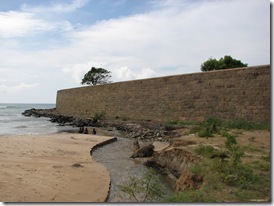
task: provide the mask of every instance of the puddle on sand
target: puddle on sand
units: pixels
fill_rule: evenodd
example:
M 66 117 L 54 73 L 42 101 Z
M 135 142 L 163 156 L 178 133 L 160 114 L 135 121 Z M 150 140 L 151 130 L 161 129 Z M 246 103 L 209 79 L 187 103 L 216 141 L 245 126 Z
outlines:
M 117 137 L 117 141 L 110 144 L 104 146 L 95 150 L 92 155 L 93 159 L 107 167 L 110 173 L 111 177 L 111 186 L 109 195 L 108 202 L 135 202 L 135 199 L 126 199 L 120 196 L 122 194 L 119 189 L 118 185 L 122 185 L 131 177 L 135 177 L 144 175 L 148 171 L 147 167 L 143 166 L 140 160 L 136 159 L 128 158 L 131 156 L 133 149 L 132 151 L 133 140 L 121 137 Z M 171 190 L 165 181 L 164 183 L 165 191 L 167 194 L 171 194 Z

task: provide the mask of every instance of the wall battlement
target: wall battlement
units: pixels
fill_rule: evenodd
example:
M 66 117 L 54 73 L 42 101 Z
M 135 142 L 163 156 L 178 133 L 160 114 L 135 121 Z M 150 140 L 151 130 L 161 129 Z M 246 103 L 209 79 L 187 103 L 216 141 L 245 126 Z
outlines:
M 56 108 L 58 113 L 68 115 L 83 117 L 94 117 L 96 113 L 105 112 L 107 118 L 124 117 L 137 120 L 155 120 L 159 121 L 180 120 L 188 121 L 195 120 L 203 120 L 209 117 L 218 117 L 225 120 L 242 118 L 250 121 L 266 123 L 270 123 L 271 81 L 271 72 L 270 65 L 265 65 L 252 67 L 186 74 L 162 77 L 113 83 L 104 85 L 90 86 L 61 90 L 57 92 Z

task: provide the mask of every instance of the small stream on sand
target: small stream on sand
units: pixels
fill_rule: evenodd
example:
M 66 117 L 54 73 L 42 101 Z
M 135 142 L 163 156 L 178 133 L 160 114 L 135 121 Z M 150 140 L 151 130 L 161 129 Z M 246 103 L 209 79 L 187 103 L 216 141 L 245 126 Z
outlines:
M 130 158 L 133 152 L 133 139 L 125 138 L 126 134 L 125 132 L 119 131 L 113 128 L 96 128 L 97 134 L 98 135 L 116 137 L 117 141 L 111 143 L 98 148 L 93 151 L 92 156 L 93 159 L 102 164 L 107 168 L 110 174 L 111 178 L 111 185 L 109 194 L 107 202 L 136 202 L 136 199 L 126 199 L 125 195 L 121 196 L 122 194 L 119 188 L 119 185 L 123 185 L 130 177 L 138 177 L 142 176 L 148 172 L 148 168 L 142 164 L 142 160 L 138 158 L 134 159 Z M 168 178 L 163 178 L 162 182 L 165 194 L 168 195 L 172 194 L 172 190 Z M 59 128 L 59 132 L 77 133 L 79 129 L 78 127 L 63 127 Z M 140 142 L 141 147 L 149 142 Z M 89 128 L 90 133 L 94 127 Z
M 111 177 L 111 186 L 109 195 L 108 202 L 135 202 L 135 199 L 126 199 L 125 195 L 121 196 L 121 192 L 118 185 L 122 185 L 131 177 L 136 177 L 144 175 L 148 171 L 147 167 L 143 166 L 141 160 L 137 158 L 135 159 L 129 158 L 132 154 L 133 150 L 133 142 L 134 140 L 126 138 L 120 137 L 122 136 L 117 130 L 112 132 L 104 131 L 97 132 L 102 135 L 109 135 L 117 137 L 117 141 L 96 149 L 92 155 L 93 159 L 102 164 L 109 170 Z M 164 179 L 163 182 L 164 190 L 165 194 L 171 194 L 172 192 L 166 181 L 165 183 Z

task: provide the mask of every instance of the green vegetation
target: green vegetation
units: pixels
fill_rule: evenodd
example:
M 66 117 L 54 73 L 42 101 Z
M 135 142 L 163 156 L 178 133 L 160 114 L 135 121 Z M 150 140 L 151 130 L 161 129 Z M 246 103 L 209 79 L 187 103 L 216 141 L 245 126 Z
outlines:
M 250 202 L 257 199 L 267 202 L 271 200 L 265 198 L 270 196 L 270 174 L 271 170 L 270 165 L 270 154 L 261 157 L 262 161 L 255 161 L 252 163 L 243 163 L 242 159 L 244 158 L 244 151 L 237 141 L 237 136 L 226 131 L 221 134 L 225 141 L 223 151 L 216 149 L 209 145 L 199 145 L 194 151 L 198 154 L 204 157 L 203 161 L 189 169 L 193 174 L 202 175 L 204 179 L 203 187 L 197 190 L 191 189 L 182 192 L 178 192 L 169 197 L 164 200 L 170 202 L 238 202 Z M 229 157 L 225 159 L 217 158 L 212 158 L 213 155 L 219 154 L 219 155 L 225 153 Z
M 217 70 L 226 69 L 235 68 L 246 67 L 249 65 L 243 63 L 239 60 L 234 59 L 230 56 L 224 56 L 224 58 L 221 58 L 218 60 L 211 58 L 210 58 L 201 65 L 201 71 L 206 71 Z
M 95 123 L 99 121 L 97 120 L 104 119 L 105 118 L 106 114 L 105 112 L 99 112 L 95 113 L 95 114 L 92 120 L 92 123 Z
M 235 129 L 252 130 L 268 130 L 270 129 L 270 125 L 259 123 L 249 122 L 243 119 L 238 119 L 234 120 L 228 121 L 224 123 L 224 127 L 225 127 L 229 129 Z
M 169 131 L 172 130 L 176 129 L 176 128 L 188 125 L 197 125 L 200 123 L 197 121 L 183 121 L 175 120 L 171 120 L 165 123 L 167 124 L 164 125 L 164 129 Z
M 213 190 L 217 190 L 221 188 L 231 188 L 231 192 L 226 198 L 230 199 L 234 199 L 238 201 L 250 201 L 253 199 L 264 199 L 266 193 L 270 194 L 270 163 L 266 161 L 269 159 L 265 155 L 266 162 L 257 162 L 254 164 L 245 164 L 241 161 L 244 156 L 244 150 L 239 146 L 236 140 L 236 135 L 226 132 L 221 135 L 226 138 L 225 145 L 225 153 L 227 153 L 230 158 L 224 161 L 221 161 L 217 159 L 209 159 L 208 157 L 216 152 L 210 146 L 206 146 L 200 147 L 196 150 L 197 154 L 203 154 L 206 158 L 201 165 L 204 168 L 203 173 L 208 181 L 208 185 L 204 186 L 204 192 L 208 192 Z M 266 172 L 267 175 L 260 175 Z M 215 199 L 216 202 L 221 200 Z
M 199 123 L 196 122 L 194 127 L 191 129 L 190 133 L 195 134 L 196 134 L 200 137 L 214 137 L 215 134 L 219 134 L 223 131 L 231 129 L 244 130 L 270 130 L 270 126 L 265 124 L 249 122 L 243 119 L 239 119 L 227 121 L 224 121 L 218 118 L 211 117 L 204 121 Z M 256 139 L 251 139 L 252 142 Z M 238 131 L 236 132 L 240 133 L 242 132 Z
M 190 133 L 194 133 L 202 137 L 203 132 L 210 132 L 203 137 L 216 136 L 216 143 L 213 139 L 208 140 L 200 140 L 204 143 L 187 149 L 201 156 L 202 160 L 188 170 L 193 174 L 203 177 L 203 185 L 198 189 L 188 189 L 182 192 L 177 192 L 172 195 L 167 197 L 159 196 L 158 200 L 166 202 L 199 202 L 203 203 L 210 202 L 251 202 L 259 200 L 265 202 L 270 202 L 271 192 L 271 157 L 267 146 L 261 144 L 258 136 L 249 136 L 243 131 L 264 130 L 269 130 L 269 125 L 254 123 L 241 119 L 228 121 L 224 121 L 217 118 L 209 118 L 202 122 L 195 122 L 171 121 L 167 122 L 165 126 L 174 129 L 188 125 L 192 128 Z M 144 190 L 134 184 L 129 186 L 137 193 L 145 194 L 140 191 Z M 123 190 L 128 194 L 133 191 L 128 190 Z M 237 141 L 241 137 L 241 145 Z M 215 146 L 210 145 L 213 141 Z M 205 144 L 208 141 L 209 145 Z
M 124 195 L 132 199 L 133 198 L 136 202 L 157 201 L 161 200 L 162 199 L 164 195 L 163 190 L 163 186 L 161 182 L 161 175 L 157 174 L 155 170 L 151 169 L 149 169 L 147 173 L 143 176 L 139 177 L 130 177 L 129 180 L 122 185 L 118 185 L 120 189 L 123 194 L 121 194 L 121 198 Z
M 225 147 L 230 157 L 230 161 L 223 162 L 222 164 L 218 165 L 217 169 L 221 174 L 221 180 L 225 183 L 231 186 L 237 186 L 244 189 L 248 189 L 254 185 L 258 179 L 258 176 L 254 174 L 250 166 L 242 163 L 242 158 L 244 155 L 244 153 L 240 147 L 237 143 L 236 138 L 236 136 L 229 133 L 223 133 L 224 138 L 226 136 Z
M 262 159 L 268 162 L 270 162 L 270 157 L 271 159 L 270 155 L 270 151 L 268 155 L 264 155 L 263 154 Z
M 215 149 L 211 146 L 209 145 L 200 145 L 199 147 L 195 149 L 195 152 L 200 155 L 207 157 L 211 157 L 212 155 L 217 153 L 219 151 Z
M 178 193 L 176 193 L 173 195 L 165 199 L 167 200 L 164 201 L 169 202 L 201 202 L 199 203 L 213 202 L 214 200 L 215 199 L 211 197 L 207 194 L 200 190 L 186 190 L 186 191 Z
M 102 68 L 97 68 L 93 67 L 84 75 L 84 79 L 83 77 L 81 84 L 96 85 L 101 84 L 105 84 L 110 83 L 109 78 L 111 78 L 110 71 L 107 70 Z

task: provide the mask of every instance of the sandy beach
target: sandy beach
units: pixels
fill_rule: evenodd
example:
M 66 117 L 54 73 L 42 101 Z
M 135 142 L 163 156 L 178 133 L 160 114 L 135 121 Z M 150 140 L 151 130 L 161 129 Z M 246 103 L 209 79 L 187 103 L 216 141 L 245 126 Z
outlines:
M 90 149 L 96 145 L 113 137 L 80 134 L 60 133 L 61 134 L 45 135 L 2 136 L 0 138 L 1 147 L 0 152 L 0 162 L 1 166 L 0 175 L 0 198 L 1 202 L 104 202 L 108 195 L 110 180 L 110 175 L 108 171 L 104 166 L 93 160 L 90 154 Z

